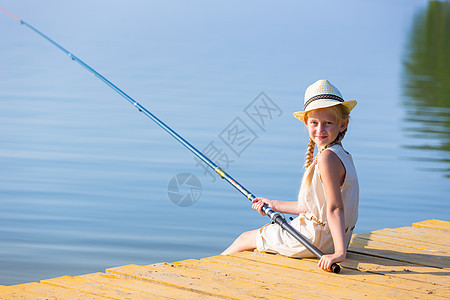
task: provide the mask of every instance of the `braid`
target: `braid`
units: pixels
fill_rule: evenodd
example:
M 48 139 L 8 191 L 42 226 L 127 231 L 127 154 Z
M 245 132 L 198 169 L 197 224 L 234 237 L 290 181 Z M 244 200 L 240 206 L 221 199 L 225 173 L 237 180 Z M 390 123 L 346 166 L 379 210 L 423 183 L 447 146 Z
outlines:
M 300 190 L 298 194 L 298 199 L 301 201 L 298 203 L 301 203 L 303 198 L 305 197 L 306 193 L 310 186 L 314 172 L 314 166 L 313 164 L 314 160 L 315 142 L 311 139 L 309 139 L 306 155 L 305 166 L 304 164 L 305 171 L 303 175 L 302 182 Z
M 309 139 L 309 141 L 306 154 L 306 158 L 304 166 L 305 170 L 313 163 L 314 158 L 315 142 L 311 139 Z

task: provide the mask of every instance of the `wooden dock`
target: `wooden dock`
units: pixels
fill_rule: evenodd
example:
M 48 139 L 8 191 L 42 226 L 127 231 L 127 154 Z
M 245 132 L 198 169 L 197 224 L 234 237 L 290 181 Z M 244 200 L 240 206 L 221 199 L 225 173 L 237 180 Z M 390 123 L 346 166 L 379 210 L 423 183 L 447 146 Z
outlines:
M 258 299 L 361 299 L 366 298 L 383 299 L 388 298 L 411 299 L 450 299 L 450 222 L 433 220 L 415 223 L 410 227 L 380 230 L 368 233 L 354 234 L 347 258 L 341 265 L 343 269 L 339 275 L 323 271 L 317 267 L 317 259 L 294 259 L 281 256 L 254 252 L 246 252 L 228 256 L 214 256 L 198 260 L 192 259 L 171 263 L 160 263 L 146 266 L 130 265 L 108 269 L 103 273 L 96 273 L 79 276 L 66 276 L 13 286 L 0 286 L 0 299 Z

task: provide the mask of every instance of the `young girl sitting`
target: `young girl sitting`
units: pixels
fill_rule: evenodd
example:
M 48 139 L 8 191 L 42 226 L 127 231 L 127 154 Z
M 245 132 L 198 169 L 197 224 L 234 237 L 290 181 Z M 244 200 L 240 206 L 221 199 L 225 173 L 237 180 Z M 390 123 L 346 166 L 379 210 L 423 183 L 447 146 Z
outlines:
M 319 80 L 307 88 L 304 100 L 304 111 L 294 113 L 295 117 L 305 123 L 309 134 L 309 142 L 306 156 L 305 169 L 297 201 L 281 201 L 258 197 L 253 200 L 252 208 L 265 215 L 261 208 L 266 205 L 276 212 L 298 215 L 290 224 L 309 241 L 324 253 L 318 264 L 322 269 L 330 271 L 331 264 L 341 262 L 345 259 L 351 236 L 357 220 L 359 199 L 359 189 L 357 176 L 351 155 L 343 149 L 341 142 L 347 130 L 350 111 L 356 106 L 356 101 L 344 101 L 339 90 L 326 80 Z M 292 257 L 314 257 L 311 253 L 299 242 L 277 224 L 268 224 L 260 229 L 244 232 L 221 254 L 225 255 L 243 251 L 256 249 L 262 252 L 278 253 Z M 318 154 L 314 159 L 314 152 L 316 144 L 318 148 Z

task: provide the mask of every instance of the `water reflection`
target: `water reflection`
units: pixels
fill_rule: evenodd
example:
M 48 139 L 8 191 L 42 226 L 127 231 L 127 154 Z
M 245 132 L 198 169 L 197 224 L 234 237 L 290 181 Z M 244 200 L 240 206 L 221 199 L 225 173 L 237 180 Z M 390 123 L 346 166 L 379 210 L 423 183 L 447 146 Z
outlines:
M 450 177 L 449 158 L 450 148 L 450 24 L 450 2 L 431 1 L 425 8 L 421 9 L 415 17 L 407 46 L 403 65 L 404 69 L 403 79 L 404 97 L 403 103 L 406 109 L 406 122 L 409 126 L 404 128 L 409 139 L 405 148 L 427 150 L 426 152 L 418 151 L 413 154 L 417 159 L 424 161 L 431 162 L 427 170 L 442 172 L 446 177 Z M 428 157 L 416 157 L 428 154 Z

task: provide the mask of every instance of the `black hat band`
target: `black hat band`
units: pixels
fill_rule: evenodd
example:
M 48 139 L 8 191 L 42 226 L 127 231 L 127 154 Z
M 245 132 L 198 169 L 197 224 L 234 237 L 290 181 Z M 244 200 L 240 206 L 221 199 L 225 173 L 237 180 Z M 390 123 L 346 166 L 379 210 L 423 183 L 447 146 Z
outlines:
M 318 95 L 311 98 L 304 104 L 304 110 L 306 110 L 306 108 L 311 102 L 322 99 L 331 99 L 336 100 L 340 102 L 344 102 L 344 100 L 340 97 L 336 95 L 332 94 L 320 94 L 322 95 Z

